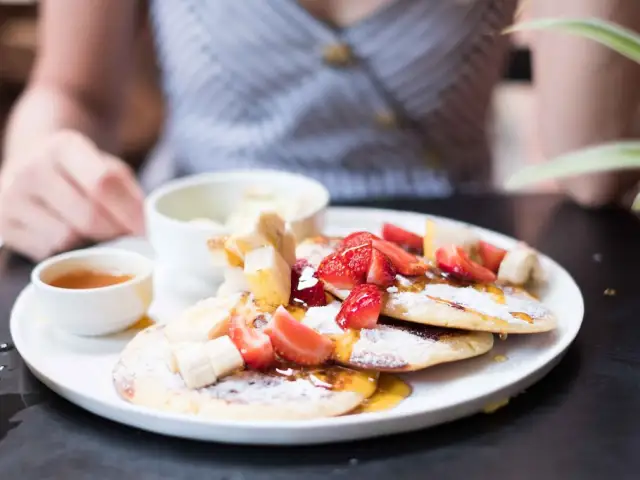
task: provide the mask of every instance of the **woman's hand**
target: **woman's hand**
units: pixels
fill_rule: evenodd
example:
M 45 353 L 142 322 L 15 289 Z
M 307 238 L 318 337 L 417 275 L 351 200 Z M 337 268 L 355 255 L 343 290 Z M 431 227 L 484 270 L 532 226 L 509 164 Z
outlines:
M 121 160 L 99 150 L 89 139 L 74 131 L 62 131 L 53 135 L 23 158 L 13 158 L 13 168 L 5 170 L 0 177 L 0 235 L 8 247 L 35 260 L 43 259 L 54 253 L 77 246 L 83 241 L 104 241 L 125 234 L 143 233 L 143 194 L 130 168 Z

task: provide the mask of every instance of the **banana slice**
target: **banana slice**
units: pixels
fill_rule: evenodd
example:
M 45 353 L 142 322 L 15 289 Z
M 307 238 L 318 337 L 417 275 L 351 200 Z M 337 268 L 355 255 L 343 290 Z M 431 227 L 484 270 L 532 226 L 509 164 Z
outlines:
M 424 257 L 435 262 L 435 253 L 437 249 L 445 245 L 454 244 L 463 248 L 467 253 L 471 254 L 476 248 L 479 241 L 479 237 L 471 228 L 452 225 L 442 222 L 437 222 L 427 218 L 423 245 Z
M 209 249 L 215 261 L 219 261 L 224 256 L 227 264 L 233 267 L 243 267 L 246 255 L 252 251 L 267 246 L 273 246 L 291 267 L 295 262 L 296 238 L 294 232 L 285 227 L 285 221 L 275 212 L 262 212 L 230 236 L 211 238 L 208 243 Z
M 508 251 L 500 265 L 498 276 L 498 280 L 519 286 L 524 285 L 530 281 L 540 282 L 544 280 L 544 274 L 537 252 L 524 243 L 520 243 L 514 248 Z
M 204 344 L 197 343 L 185 344 L 184 343 L 174 347 L 173 352 L 178 370 L 186 386 L 190 389 L 196 389 L 211 385 L 217 382 L 217 376 Z
M 248 253 L 245 259 L 244 273 L 251 291 L 258 302 L 275 307 L 288 304 L 291 290 L 291 285 L 290 268 L 288 264 L 273 246 L 266 246 Z
M 223 297 L 215 297 L 202 300 L 184 311 L 179 318 L 169 323 L 165 329 L 165 334 L 170 343 L 191 342 L 203 342 L 227 334 L 228 330 L 230 313 L 233 307 L 239 300 L 240 295 L 234 295 Z
M 244 362 L 239 350 L 238 350 L 229 337 L 225 335 L 216 339 L 207 342 L 204 346 L 207 355 L 218 379 L 230 374 L 244 367 Z

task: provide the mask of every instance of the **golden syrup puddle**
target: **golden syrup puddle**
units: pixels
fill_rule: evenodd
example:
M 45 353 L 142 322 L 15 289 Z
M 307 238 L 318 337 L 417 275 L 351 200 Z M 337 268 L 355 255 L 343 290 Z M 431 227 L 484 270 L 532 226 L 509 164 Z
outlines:
M 376 391 L 350 414 L 370 413 L 389 410 L 394 408 L 412 393 L 412 388 L 400 378 L 394 375 L 381 373 L 378 379 L 378 385 Z
M 313 368 L 307 368 L 294 365 L 282 364 L 274 369 L 274 374 L 285 377 L 292 380 L 301 379 L 307 380 L 318 387 L 333 391 L 344 392 L 354 392 L 360 394 L 365 400 L 353 411 L 349 415 L 355 414 L 376 412 L 389 410 L 395 407 L 412 393 L 412 388 L 405 382 L 395 375 L 373 371 L 355 370 L 338 366 L 329 366 Z
M 361 371 L 338 366 L 308 367 L 301 367 L 297 365 L 282 364 L 274 369 L 275 374 L 292 380 L 301 379 L 307 380 L 316 386 L 334 391 L 346 391 L 359 393 L 365 398 L 371 397 L 377 389 L 378 376 L 378 372 L 372 371 Z

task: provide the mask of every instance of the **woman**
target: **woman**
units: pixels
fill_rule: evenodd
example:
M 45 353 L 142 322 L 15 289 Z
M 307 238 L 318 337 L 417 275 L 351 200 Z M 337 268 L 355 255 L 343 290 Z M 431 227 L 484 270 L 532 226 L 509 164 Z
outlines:
M 312 175 L 328 185 L 334 198 L 411 195 L 439 196 L 482 187 L 489 180 L 490 158 L 484 129 L 491 90 L 500 76 L 507 39 L 499 33 L 512 22 L 518 0 L 214 0 L 153 0 L 151 8 L 168 105 L 168 119 L 162 144 L 171 155 L 176 174 L 237 168 L 280 168 Z M 142 190 L 131 171 L 116 156 L 115 136 L 140 8 L 134 1 L 91 0 L 42 0 L 40 50 L 31 81 L 13 113 L 8 129 L 0 190 L 0 232 L 8 246 L 37 260 L 85 240 L 99 241 L 142 230 Z M 537 39 L 534 52 L 540 111 L 541 139 L 544 155 L 551 156 L 582 146 L 628 135 L 637 100 L 638 70 L 632 63 L 588 41 L 545 34 Z M 538 16 L 601 16 L 636 28 L 640 27 L 640 3 L 626 0 L 530 0 Z M 631 179 L 613 175 L 598 175 L 566 182 L 566 191 L 584 205 L 601 205 L 614 199 Z

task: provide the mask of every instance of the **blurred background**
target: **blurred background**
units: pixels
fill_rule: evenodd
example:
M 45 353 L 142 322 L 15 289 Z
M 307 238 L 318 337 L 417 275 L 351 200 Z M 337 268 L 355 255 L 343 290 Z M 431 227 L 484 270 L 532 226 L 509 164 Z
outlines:
M 511 38 L 511 51 L 502 82 L 496 90 L 494 96 L 494 131 L 493 146 L 496 165 L 494 182 L 497 187 L 501 185 L 504 178 L 527 162 L 535 162 L 537 157 L 535 146 L 530 143 L 528 134 L 533 127 L 533 108 L 530 62 L 527 37 L 523 35 Z M 163 99 L 159 86 L 152 35 L 146 22 L 144 29 L 138 36 L 136 70 L 128 89 L 127 112 L 120 127 L 120 134 L 124 148 L 123 157 L 134 166 L 139 166 L 158 137 L 163 121 Z M 13 103 L 26 83 L 34 59 L 37 42 L 37 0 L 0 0 L 0 133 L 4 128 L 7 115 Z M 527 13 L 524 9 L 521 14 L 526 17 Z

